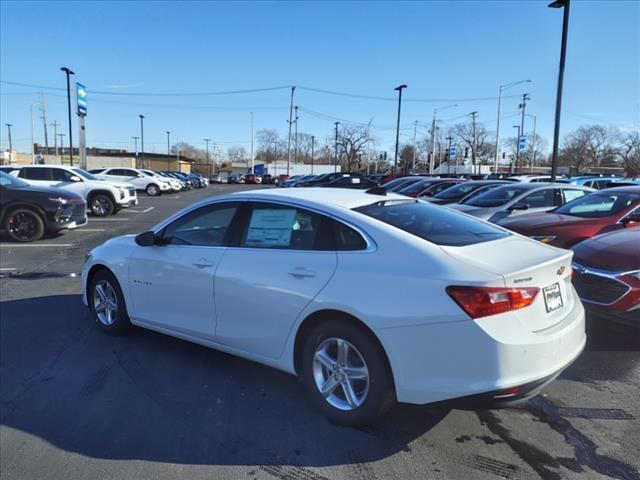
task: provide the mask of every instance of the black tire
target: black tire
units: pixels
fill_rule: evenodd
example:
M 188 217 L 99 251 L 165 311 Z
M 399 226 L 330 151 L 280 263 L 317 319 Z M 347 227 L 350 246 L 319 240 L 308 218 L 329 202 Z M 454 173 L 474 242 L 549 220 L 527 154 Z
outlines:
M 29 208 L 16 208 L 5 215 L 3 226 L 12 240 L 23 243 L 35 241 L 41 239 L 44 234 L 45 230 L 44 222 L 38 213 Z
M 332 423 L 347 426 L 361 426 L 372 423 L 393 405 L 395 398 L 392 378 L 389 369 L 386 355 L 377 341 L 369 331 L 341 318 L 320 323 L 314 327 L 307 334 L 302 346 L 302 371 L 303 381 L 308 392 L 314 402 Z M 318 369 L 314 369 L 314 356 L 318 347 L 329 342 L 329 346 L 334 339 L 346 340 L 351 347 L 355 347 L 356 352 L 364 362 L 368 376 L 368 388 L 362 397 L 362 403 L 349 410 L 339 409 L 323 396 L 316 381 Z M 336 401 L 341 401 L 341 395 L 346 403 L 346 392 L 340 383 L 329 397 Z M 321 375 L 330 374 L 328 369 L 320 367 Z M 364 390 L 363 384 L 361 379 L 360 388 Z M 352 390 L 356 391 L 357 382 Z
M 127 312 L 126 305 L 122 291 L 118 282 L 114 275 L 108 269 L 101 269 L 93 277 L 89 289 L 87 298 L 91 311 L 94 315 L 97 324 L 104 333 L 115 335 L 120 335 L 127 331 L 131 325 Z M 104 297 L 97 291 L 98 286 L 101 286 L 108 300 L 115 298 L 116 302 L 115 306 L 116 310 L 115 315 L 111 314 L 111 309 L 106 309 L 101 312 L 99 304 Z M 104 288 L 106 284 L 112 289 L 111 296 L 108 288 Z M 109 310 L 109 315 L 106 311 Z
M 147 195 L 152 196 L 156 196 L 160 195 L 161 191 L 159 186 L 155 184 L 150 184 L 146 187 L 146 191 Z
M 88 205 L 89 209 L 94 216 L 103 217 L 109 216 L 115 212 L 115 206 L 114 202 L 110 196 L 102 193 L 92 194 L 89 198 Z

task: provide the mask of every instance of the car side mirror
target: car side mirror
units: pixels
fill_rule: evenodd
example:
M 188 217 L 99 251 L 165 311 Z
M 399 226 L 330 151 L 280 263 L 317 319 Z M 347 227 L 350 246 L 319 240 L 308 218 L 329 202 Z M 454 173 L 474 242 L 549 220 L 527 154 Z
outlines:
M 157 242 L 157 238 L 155 232 L 151 231 L 146 231 L 139 234 L 135 237 L 135 241 L 139 246 L 146 247 L 155 245 Z
M 70 180 L 74 182 L 81 182 L 81 178 L 79 176 L 75 176 L 75 175 L 70 177 Z
M 516 203 L 510 207 L 509 206 L 509 211 L 518 210 L 527 210 L 529 209 L 529 205 L 527 203 L 523 202 L 518 202 Z
M 640 212 L 636 213 L 633 213 L 629 215 L 628 215 L 621 220 L 621 224 L 622 223 L 626 226 L 633 223 L 640 223 Z

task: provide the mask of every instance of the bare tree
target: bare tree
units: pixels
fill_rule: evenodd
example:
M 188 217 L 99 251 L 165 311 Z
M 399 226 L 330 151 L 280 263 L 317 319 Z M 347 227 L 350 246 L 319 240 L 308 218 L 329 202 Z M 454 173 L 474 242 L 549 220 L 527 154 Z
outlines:
M 257 139 L 257 145 L 256 160 L 267 163 L 271 163 L 278 159 L 284 158 L 285 155 L 286 145 L 283 140 L 281 140 L 277 131 L 272 129 L 263 129 L 258 131 L 256 135 Z
M 170 151 L 172 155 L 178 155 L 189 159 L 196 160 L 201 162 L 206 160 L 206 152 L 202 149 L 200 149 L 186 142 L 177 142 L 171 146 Z
M 367 127 L 346 126 L 339 132 L 338 139 L 338 147 L 341 158 L 342 165 L 346 167 L 346 171 L 350 171 L 353 164 L 356 165 L 356 169 L 360 170 L 362 166 L 362 159 L 366 152 L 369 135 Z
M 565 136 L 563 141 L 563 145 L 558 158 L 559 164 L 571 167 L 579 173 L 590 167 L 598 167 L 604 164 L 615 165 L 615 155 L 616 151 L 610 142 L 609 134 L 604 127 L 597 125 L 591 125 L 589 126 L 582 126 Z
M 476 156 L 476 160 L 477 164 L 488 164 L 492 162 L 495 146 L 486 127 L 481 123 L 476 122 L 475 134 Z M 464 149 L 466 146 L 471 153 L 474 143 L 473 132 L 473 126 L 471 121 L 457 124 L 450 129 L 450 135 L 455 138 L 456 143 Z M 472 153 L 469 154 L 469 158 L 472 158 Z
M 616 132 L 616 136 L 618 141 L 618 145 L 615 151 L 616 156 L 621 159 L 629 175 L 636 175 L 640 174 L 640 130 L 636 130 L 634 131 L 623 134 Z
M 244 147 L 232 146 L 227 149 L 227 156 L 230 162 L 234 163 L 239 163 L 248 161 L 248 155 L 246 150 Z

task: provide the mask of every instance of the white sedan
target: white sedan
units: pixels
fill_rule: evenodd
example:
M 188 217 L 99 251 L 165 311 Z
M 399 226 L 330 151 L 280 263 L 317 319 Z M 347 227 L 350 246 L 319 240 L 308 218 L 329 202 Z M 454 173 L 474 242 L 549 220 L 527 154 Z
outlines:
M 370 422 L 396 401 L 421 404 L 468 396 L 494 404 L 513 403 L 531 397 L 577 358 L 586 343 L 583 308 L 571 284 L 571 253 L 534 241 L 458 212 L 377 189 L 364 192 L 344 189 L 302 188 L 247 191 L 208 199 L 184 209 L 145 233 L 114 238 L 90 252 L 83 268 L 83 300 L 95 316 L 98 326 L 107 333 L 121 333 L 133 324 L 248 358 L 302 377 L 313 401 L 335 422 L 354 426 Z

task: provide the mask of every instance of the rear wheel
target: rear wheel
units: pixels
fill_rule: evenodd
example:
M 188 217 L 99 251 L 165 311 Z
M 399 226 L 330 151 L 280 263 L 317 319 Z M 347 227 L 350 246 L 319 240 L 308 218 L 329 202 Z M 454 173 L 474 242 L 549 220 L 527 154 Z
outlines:
M 30 242 L 38 240 L 44 235 L 45 229 L 44 223 L 41 217 L 34 211 L 28 208 L 17 208 L 6 215 L 4 221 L 4 227 L 11 239 L 17 242 Z
M 112 199 L 108 195 L 99 193 L 90 197 L 89 202 L 89 208 L 92 214 L 96 216 L 103 217 L 110 215 L 115 212 L 115 205 Z
M 130 323 L 127 312 L 125 301 L 120 286 L 114 275 L 109 271 L 105 269 L 97 272 L 94 276 L 90 286 L 88 299 L 96 319 L 98 325 L 105 333 L 114 334 L 119 334 L 123 333 L 130 327 Z
M 387 365 L 386 357 L 376 339 L 365 329 L 341 320 L 331 320 L 319 324 L 310 331 L 304 342 L 302 356 L 303 379 L 308 392 L 316 404 L 332 422 L 343 425 L 353 426 L 364 425 L 372 422 L 385 412 L 393 403 L 394 398 L 391 378 Z
M 160 194 L 160 190 L 158 186 L 154 184 L 150 184 L 146 187 L 146 191 L 147 195 L 152 196 L 156 196 Z

